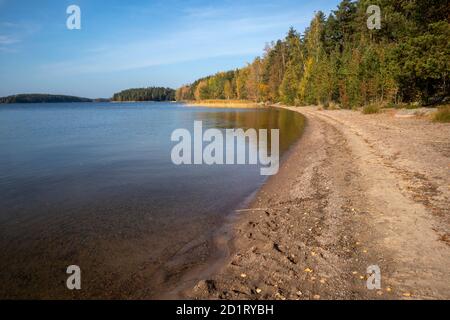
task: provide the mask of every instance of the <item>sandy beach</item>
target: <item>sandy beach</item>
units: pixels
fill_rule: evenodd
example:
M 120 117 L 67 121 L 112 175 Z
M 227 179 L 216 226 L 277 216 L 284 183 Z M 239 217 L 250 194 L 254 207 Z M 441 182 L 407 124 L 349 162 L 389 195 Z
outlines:
M 394 110 L 371 116 L 348 110 L 322 111 L 312 107 L 291 109 L 307 117 L 307 126 L 301 139 L 289 152 L 278 175 L 269 179 L 256 196 L 248 209 L 239 211 L 233 227 L 233 236 L 227 245 L 231 253 L 218 270 L 184 292 L 184 297 L 192 299 L 443 299 L 450 299 L 450 240 L 449 215 L 450 173 L 449 169 L 450 141 L 450 125 L 437 124 L 424 117 L 397 117 Z M 378 265 L 381 270 L 381 290 L 367 290 L 367 266 Z
M 240 100 L 202 100 L 200 101 L 187 101 L 183 102 L 186 106 L 193 107 L 197 107 L 220 108 L 238 108 L 236 109 L 251 108 L 264 107 L 264 104 L 256 103 L 252 101 Z

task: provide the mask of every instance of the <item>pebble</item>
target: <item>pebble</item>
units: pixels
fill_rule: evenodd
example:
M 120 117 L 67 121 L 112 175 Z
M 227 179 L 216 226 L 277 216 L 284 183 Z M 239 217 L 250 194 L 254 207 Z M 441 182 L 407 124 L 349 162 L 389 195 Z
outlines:
M 286 300 L 286 298 L 279 293 L 277 292 L 275 295 L 276 298 L 282 300 Z

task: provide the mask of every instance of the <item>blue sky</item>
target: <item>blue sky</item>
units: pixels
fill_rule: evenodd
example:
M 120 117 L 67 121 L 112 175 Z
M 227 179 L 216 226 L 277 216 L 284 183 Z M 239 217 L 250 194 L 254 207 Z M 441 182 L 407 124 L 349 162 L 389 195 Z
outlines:
M 206 75 L 243 66 L 262 53 L 266 43 L 284 37 L 291 25 L 302 32 L 318 9 L 328 13 L 337 6 L 339 0 L 267 0 L 254 1 L 156 0 L 139 1 L 55 0 L 26 1 L 18 0 L 0 0 L 0 96 L 31 92 L 75 95 L 89 97 L 110 97 L 114 92 L 131 87 L 162 86 L 177 87 Z M 81 30 L 70 30 L 66 29 L 67 7 L 74 4 L 81 8 Z

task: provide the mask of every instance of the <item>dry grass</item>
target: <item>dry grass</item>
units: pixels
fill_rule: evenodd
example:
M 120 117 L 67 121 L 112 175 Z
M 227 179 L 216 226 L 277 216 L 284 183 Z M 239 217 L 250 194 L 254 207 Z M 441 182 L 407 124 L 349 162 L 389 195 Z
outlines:
M 363 107 L 362 112 L 364 114 L 376 114 L 380 112 L 381 110 L 380 106 L 375 104 L 370 104 Z
M 250 100 L 203 100 L 201 101 L 190 101 L 186 102 L 186 105 L 191 106 L 215 107 L 219 108 L 223 107 L 232 108 L 253 108 L 262 106 L 262 105 Z
M 439 108 L 438 107 L 438 111 L 435 112 L 433 116 L 433 121 L 437 122 L 448 123 L 450 122 L 450 105 L 446 105 Z

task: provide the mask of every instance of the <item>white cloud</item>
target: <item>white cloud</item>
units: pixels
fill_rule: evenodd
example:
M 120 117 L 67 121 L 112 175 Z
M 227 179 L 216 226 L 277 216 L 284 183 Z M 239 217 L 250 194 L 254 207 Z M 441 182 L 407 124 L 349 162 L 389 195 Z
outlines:
M 144 68 L 158 65 L 173 64 L 188 61 L 199 60 L 223 56 L 242 55 L 260 55 L 266 42 L 275 40 L 286 32 L 290 26 L 309 21 L 310 16 L 300 16 L 298 12 L 286 13 L 277 13 L 265 7 L 262 13 L 249 13 L 247 8 L 219 8 L 205 7 L 185 10 L 185 15 L 179 18 L 180 27 L 179 31 L 168 33 L 162 30 L 158 38 L 151 36 L 144 40 L 133 40 L 135 41 L 117 39 L 116 44 L 99 43 L 97 47 L 90 49 L 84 49 L 81 54 L 82 58 L 75 58 L 41 66 L 45 71 L 52 72 L 74 74 L 120 71 Z
M 40 30 L 40 26 L 34 23 L 14 22 L 4 21 L 0 21 L 0 25 L 5 33 L 0 34 L 0 52 L 11 53 L 18 52 L 18 44 L 23 43 L 25 39 Z
M 0 35 L 0 45 L 4 46 L 14 44 L 20 42 L 20 40 L 12 36 L 8 35 Z

